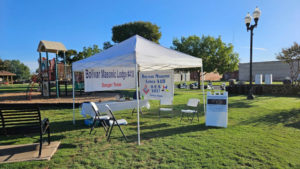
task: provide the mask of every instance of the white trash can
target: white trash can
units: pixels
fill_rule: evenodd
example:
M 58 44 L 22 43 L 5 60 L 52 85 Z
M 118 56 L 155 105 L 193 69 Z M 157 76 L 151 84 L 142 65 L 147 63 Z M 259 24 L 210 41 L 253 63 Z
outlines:
M 262 84 L 262 74 L 256 74 L 255 79 L 255 84 Z
M 272 84 L 272 74 L 265 74 L 265 84 Z

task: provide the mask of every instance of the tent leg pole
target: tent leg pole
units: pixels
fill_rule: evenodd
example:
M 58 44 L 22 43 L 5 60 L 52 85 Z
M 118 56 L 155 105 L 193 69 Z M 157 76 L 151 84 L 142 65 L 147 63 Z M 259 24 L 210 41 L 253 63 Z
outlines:
M 72 93 L 73 97 L 73 125 L 75 125 L 75 89 L 74 88 L 75 84 L 75 80 L 74 71 L 72 71 L 72 91 L 73 95 Z
M 135 69 L 136 75 L 136 79 L 135 77 L 136 83 L 136 90 L 137 106 L 137 122 L 138 138 L 138 145 L 140 145 L 140 125 L 139 112 L 140 114 L 139 99 L 138 84 L 138 67 L 137 63 Z
M 202 87 L 203 99 L 204 111 L 205 116 L 206 114 L 206 110 L 205 97 L 204 83 L 203 69 L 203 66 L 201 66 L 201 70 L 202 82 Z

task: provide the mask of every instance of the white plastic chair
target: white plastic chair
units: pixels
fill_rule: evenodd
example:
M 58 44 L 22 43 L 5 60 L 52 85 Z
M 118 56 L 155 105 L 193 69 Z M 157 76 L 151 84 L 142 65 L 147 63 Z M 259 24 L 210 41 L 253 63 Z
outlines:
M 199 113 L 197 109 L 198 107 L 199 102 L 200 104 L 200 100 L 195 98 L 192 98 L 188 100 L 187 106 L 192 109 L 182 109 L 181 112 L 181 120 L 179 121 L 182 121 L 184 114 L 192 114 L 192 118 L 190 119 L 191 121 L 192 122 L 195 115 L 196 113 L 197 115 L 198 121 L 199 123 Z M 188 115 L 187 118 L 189 119 Z
M 172 98 L 164 98 L 166 99 L 161 99 L 160 102 L 159 112 L 159 116 L 160 118 L 160 114 L 161 110 L 163 112 L 172 112 L 174 115 L 173 108 L 171 107 L 169 107 L 173 105 L 173 101 Z

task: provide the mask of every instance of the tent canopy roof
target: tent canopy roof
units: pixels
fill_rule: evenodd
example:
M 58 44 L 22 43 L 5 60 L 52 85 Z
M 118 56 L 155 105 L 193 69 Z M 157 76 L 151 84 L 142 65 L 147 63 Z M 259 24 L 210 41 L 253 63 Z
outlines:
M 43 52 L 58 53 L 60 51 L 67 51 L 66 47 L 60 42 L 56 42 L 52 41 L 41 40 L 38 46 L 38 47 L 37 51 L 39 52 Z
M 87 68 L 106 67 L 112 67 L 133 66 L 137 63 L 140 71 L 162 70 L 182 68 L 202 67 L 202 59 L 191 56 L 162 46 L 144 38 L 138 35 L 136 35 L 114 46 L 95 55 L 90 57 L 73 63 L 72 65 L 73 71 L 82 71 Z

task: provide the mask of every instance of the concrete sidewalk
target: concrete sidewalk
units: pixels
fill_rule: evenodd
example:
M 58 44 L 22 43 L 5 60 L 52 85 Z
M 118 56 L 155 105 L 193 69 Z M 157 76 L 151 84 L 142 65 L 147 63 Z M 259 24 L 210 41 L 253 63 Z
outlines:
M 51 144 L 45 143 L 43 144 L 41 157 L 38 157 L 39 149 L 39 143 L 30 144 L 14 145 L 10 145 L 0 146 L 0 163 L 23 162 L 21 161 L 45 160 L 50 160 L 51 158 L 57 150 L 61 142 L 57 141 L 55 142 L 51 142 Z

